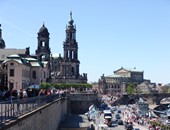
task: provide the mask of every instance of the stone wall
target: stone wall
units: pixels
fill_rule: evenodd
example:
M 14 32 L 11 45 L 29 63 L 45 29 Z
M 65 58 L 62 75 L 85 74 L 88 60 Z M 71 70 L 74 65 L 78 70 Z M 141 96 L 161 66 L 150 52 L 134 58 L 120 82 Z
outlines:
M 82 114 L 86 113 L 89 109 L 90 106 L 94 104 L 95 106 L 97 102 L 97 94 L 91 93 L 71 93 L 73 94 L 69 94 L 68 107 L 70 108 L 68 108 L 70 113 L 75 114 Z
M 67 99 L 63 99 L 58 99 L 54 101 L 47 104 L 46 105 L 31 112 L 30 112 L 27 114 L 18 118 L 18 119 L 11 121 L 5 124 L 3 128 L 0 129 L 3 130 L 57 130 L 58 126 L 59 128 L 60 121 L 64 119 L 64 117 L 67 112 Z

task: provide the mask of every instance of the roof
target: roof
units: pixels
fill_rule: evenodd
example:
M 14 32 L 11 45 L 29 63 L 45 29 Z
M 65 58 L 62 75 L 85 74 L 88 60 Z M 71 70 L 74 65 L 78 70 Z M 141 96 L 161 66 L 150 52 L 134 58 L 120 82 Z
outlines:
M 105 77 L 109 77 L 120 78 L 125 78 L 129 76 L 122 75 L 112 74 L 113 75 L 109 75 Z
M 9 59 L 4 60 L 3 63 L 5 63 L 9 61 L 14 61 L 20 63 L 18 64 L 30 65 L 28 61 L 24 59 L 20 58 L 22 57 L 17 57 L 17 55 L 12 55 L 7 58 Z
M 39 33 L 48 33 L 48 29 L 46 28 L 44 24 L 42 24 L 44 25 L 40 28 Z
M 37 59 L 30 57 L 28 57 L 24 59 L 27 59 L 25 60 L 32 61 L 37 61 Z
M 39 62 L 37 59 L 30 57 L 25 58 L 21 57 L 17 54 L 15 54 L 7 56 L 7 58 L 3 63 L 13 60 L 11 61 L 15 61 L 19 63 L 20 64 L 28 65 L 34 67 L 43 67 L 47 65 L 47 62 L 42 62 L 44 63 Z
M 22 64 L 24 63 L 20 60 L 22 59 L 12 59 L 13 62 L 14 61 L 20 63 L 18 64 Z M 9 61 L 10 61 L 12 60 L 10 59 L 5 60 L 3 63 L 5 63 Z
M 53 59 L 54 58 L 57 58 L 61 55 L 57 53 L 53 53 L 55 54 L 52 54 Z
M 133 68 L 123 68 L 125 69 L 132 72 L 143 72 L 143 71 L 135 69 L 137 68 L 135 67 Z
M 131 72 L 142 72 L 144 71 L 137 70 L 136 67 L 132 68 L 127 68 L 121 67 L 121 68 L 113 72 L 115 73 L 121 70 L 123 70 Z
M 143 86 L 146 87 L 152 88 L 157 85 L 155 83 L 151 83 L 147 81 L 145 81 L 143 82 L 137 86 L 139 87 Z
M 7 56 L 15 54 L 25 54 L 26 49 L 19 49 L 9 48 L 7 49 L 0 49 L 0 53 L 1 51 L 0 56 L 0 61 L 3 61 L 7 59 Z
M 17 58 L 17 59 L 21 57 L 17 54 L 11 54 L 13 55 L 8 55 L 7 58 Z
M 40 67 L 41 65 L 37 62 L 30 62 L 31 66 L 36 67 Z
M 111 119 L 113 117 L 109 116 L 105 116 L 105 119 Z
M 111 113 L 111 111 L 109 110 L 103 110 L 103 113 Z

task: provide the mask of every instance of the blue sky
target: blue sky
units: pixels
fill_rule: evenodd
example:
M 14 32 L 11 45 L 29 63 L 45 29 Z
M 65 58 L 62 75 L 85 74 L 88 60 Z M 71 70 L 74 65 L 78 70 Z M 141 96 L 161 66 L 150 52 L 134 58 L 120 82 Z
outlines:
M 102 74 L 109 75 L 113 74 L 113 72 L 121 67 L 130 68 L 137 67 L 135 68 L 144 72 L 144 78 L 149 79 L 153 82 L 167 84 L 165 83 L 170 83 L 170 12 L 170 0 L 85 0 L 87 1 L 79 0 L 48 0 L 50 1 L 44 0 L 0 0 L 0 22 L 2 25 L 3 34 L 2 35 L 6 43 L 6 48 L 14 48 L 23 49 L 29 46 L 33 55 L 37 47 L 37 33 L 44 22 L 50 33 L 50 45 L 52 53 L 61 53 L 63 56 L 63 42 L 65 39 L 65 29 L 69 19 L 69 14 L 72 10 L 74 22 L 76 24 L 77 32 L 77 40 L 79 47 L 80 73 L 87 73 L 89 82 L 98 80 Z

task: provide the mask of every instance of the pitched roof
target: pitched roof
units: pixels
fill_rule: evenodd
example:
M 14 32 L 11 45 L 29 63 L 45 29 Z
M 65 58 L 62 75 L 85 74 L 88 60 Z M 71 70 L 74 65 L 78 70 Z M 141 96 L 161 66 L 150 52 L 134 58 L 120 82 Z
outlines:
M 0 49 L 0 53 L 1 51 L 0 56 L 0 61 L 2 61 L 6 60 L 9 55 L 16 54 L 25 54 L 26 49 L 16 49 L 10 48 L 8 49 Z
M 136 67 L 132 68 L 127 68 L 121 67 L 121 68 L 113 72 L 115 73 L 121 70 L 123 70 L 131 72 L 142 72 L 144 71 L 137 70 Z
M 113 75 L 109 75 L 105 77 L 109 77 L 120 78 L 124 78 L 129 76 L 122 75 L 112 74 Z
M 7 59 L 2 63 L 5 63 L 12 60 L 13 61 L 15 61 L 19 63 L 20 64 L 28 65 L 34 67 L 44 67 L 44 65 L 48 64 L 44 62 L 45 63 L 40 62 L 36 59 L 31 57 L 24 58 L 18 55 L 19 54 L 14 54 L 12 55 L 7 56 Z

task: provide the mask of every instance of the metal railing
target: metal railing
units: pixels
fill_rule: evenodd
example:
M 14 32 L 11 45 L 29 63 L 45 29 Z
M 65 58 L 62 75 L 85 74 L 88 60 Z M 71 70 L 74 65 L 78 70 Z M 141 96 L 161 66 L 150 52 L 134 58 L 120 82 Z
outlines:
M 0 102 L 0 125 L 1 125 L 11 120 L 17 119 L 19 117 L 40 107 L 59 98 L 61 97 L 57 94 L 51 94 L 53 95 L 33 97 L 20 99 L 12 100 L 8 101 L 4 101 Z

